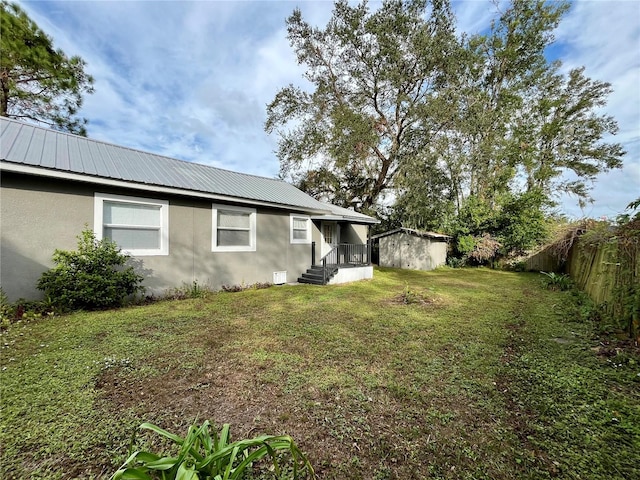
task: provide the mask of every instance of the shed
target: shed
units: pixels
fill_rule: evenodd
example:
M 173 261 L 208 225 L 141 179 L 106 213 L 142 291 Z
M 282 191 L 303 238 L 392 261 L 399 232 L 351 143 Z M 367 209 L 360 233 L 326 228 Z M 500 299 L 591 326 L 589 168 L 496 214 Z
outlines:
M 446 264 L 447 250 L 447 244 L 451 237 L 446 235 L 430 232 L 426 232 L 408 228 L 400 228 L 375 235 L 371 237 L 378 247 L 378 262 L 380 266 L 420 270 L 431 270 Z

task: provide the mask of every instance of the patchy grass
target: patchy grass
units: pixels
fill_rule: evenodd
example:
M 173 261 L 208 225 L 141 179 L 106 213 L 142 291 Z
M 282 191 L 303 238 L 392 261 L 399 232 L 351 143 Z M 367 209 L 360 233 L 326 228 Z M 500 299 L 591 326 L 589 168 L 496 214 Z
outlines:
M 477 478 L 640 478 L 640 358 L 633 348 L 619 351 L 599 344 L 573 293 L 546 290 L 539 275 L 474 269 L 444 269 L 426 273 L 379 269 L 374 280 L 339 286 L 287 286 L 218 294 L 99 313 L 82 313 L 12 326 L 1 335 L 1 478 L 108 478 L 126 457 L 131 436 L 141 422 L 150 422 L 181 435 L 195 419 L 230 424 L 235 439 L 263 434 L 290 434 L 308 455 L 320 479 Z

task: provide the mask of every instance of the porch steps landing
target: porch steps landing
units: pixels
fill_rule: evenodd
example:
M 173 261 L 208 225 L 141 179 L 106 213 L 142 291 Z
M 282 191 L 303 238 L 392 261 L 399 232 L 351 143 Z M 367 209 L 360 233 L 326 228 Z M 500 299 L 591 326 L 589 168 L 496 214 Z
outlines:
M 298 283 L 303 283 L 319 285 L 323 285 L 323 266 L 314 266 L 310 268 L 298 278 Z M 326 278 L 327 282 L 334 276 L 337 271 L 337 268 L 328 268 Z

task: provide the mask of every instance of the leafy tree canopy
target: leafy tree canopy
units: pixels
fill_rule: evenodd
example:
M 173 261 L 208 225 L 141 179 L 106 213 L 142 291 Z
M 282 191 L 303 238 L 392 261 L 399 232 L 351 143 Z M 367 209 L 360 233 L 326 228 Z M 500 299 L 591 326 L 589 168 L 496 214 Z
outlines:
M 3 0 L 0 5 L 1 22 L 0 51 L 0 115 L 12 118 L 36 122 L 61 130 L 86 136 L 86 119 L 75 117 L 82 104 L 82 94 L 93 92 L 93 78 L 84 71 L 86 64 L 79 56 L 68 57 L 61 49 L 54 49 L 51 38 L 44 33 L 27 15 L 18 5 Z
M 370 210 L 377 202 L 383 192 L 392 187 L 394 178 L 406 158 L 422 155 L 434 130 L 440 128 L 430 110 L 429 99 L 444 81 L 449 63 L 447 57 L 455 48 L 453 17 L 447 2 L 438 0 L 433 3 L 430 16 L 424 17 L 427 0 L 385 2 L 379 11 L 370 12 L 366 3 L 351 7 L 345 0 L 336 2 L 332 18 L 324 29 L 314 28 L 303 20 L 300 10 L 296 9 L 287 21 L 288 37 L 300 63 L 307 66 L 306 79 L 313 84 L 315 91 L 308 92 L 291 85 L 280 90 L 267 109 L 266 132 L 277 132 L 280 138 L 278 151 L 282 175 L 303 176 L 305 182 L 331 194 L 332 199 L 346 206 L 356 205 L 362 210 Z M 328 177 L 321 172 L 331 172 L 334 177 Z M 334 193 L 343 191 L 343 199 Z
M 297 8 L 287 20 L 288 37 L 300 64 L 307 66 L 305 77 L 313 87 L 307 90 L 291 85 L 280 90 L 267 108 L 266 130 L 279 136 L 277 155 L 281 163 L 281 175 L 293 178 L 307 192 L 365 212 L 380 211 L 387 191 L 395 201 L 389 223 L 480 236 L 488 232 L 516 251 L 525 248 L 542 237 L 545 217 L 558 193 L 574 194 L 582 203 L 588 201 L 590 185 L 599 173 L 622 166 L 623 147 L 605 139 L 618 130 L 614 119 L 599 112 L 611 90 L 610 84 L 587 78 L 582 67 L 562 74 L 560 62 L 549 62 L 544 52 L 554 41 L 553 33 L 570 5 L 565 1 L 514 0 L 497 16 L 486 35 L 456 35 L 454 18 L 448 0 L 385 0 L 379 10 L 371 12 L 365 2 L 354 6 L 339 0 L 326 27 L 317 29 L 305 22 Z M 479 226 L 469 210 L 487 220 Z

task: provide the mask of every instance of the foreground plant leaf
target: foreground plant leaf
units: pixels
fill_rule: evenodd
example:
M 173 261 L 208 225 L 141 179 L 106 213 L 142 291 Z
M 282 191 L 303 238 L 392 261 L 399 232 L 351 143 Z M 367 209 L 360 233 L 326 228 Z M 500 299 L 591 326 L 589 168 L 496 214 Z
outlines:
M 306 472 L 311 478 L 315 478 L 315 474 L 308 460 L 290 436 L 279 436 L 263 435 L 255 438 L 230 442 L 230 424 L 225 424 L 218 435 L 210 436 L 211 423 L 206 421 L 200 426 L 190 425 L 185 439 L 150 423 L 143 423 L 139 429 L 150 430 L 180 446 L 178 457 L 160 456 L 151 452 L 137 451 L 131 454 L 120 469 L 112 476 L 113 480 L 162 478 L 164 480 L 193 480 L 201 478 L 212 478 L 216 480 L 240 480 L 246 469 L 255 462 L 269 456 L 271 460 L 274 474 L 280 479 L 281 469 L 276 453 L 289 452 L 293 463 L 293 479 L 298 478 L 298 472 Z

